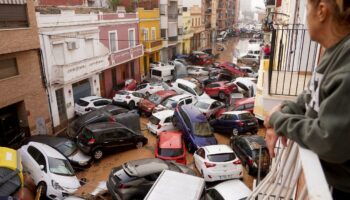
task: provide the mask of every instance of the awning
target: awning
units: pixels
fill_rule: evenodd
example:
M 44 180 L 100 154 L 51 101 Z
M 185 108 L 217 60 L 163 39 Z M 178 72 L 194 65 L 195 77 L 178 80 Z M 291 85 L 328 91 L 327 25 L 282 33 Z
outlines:
M 0 0 L 0 4 L 26 4 L 27 3 L 26 0 Z

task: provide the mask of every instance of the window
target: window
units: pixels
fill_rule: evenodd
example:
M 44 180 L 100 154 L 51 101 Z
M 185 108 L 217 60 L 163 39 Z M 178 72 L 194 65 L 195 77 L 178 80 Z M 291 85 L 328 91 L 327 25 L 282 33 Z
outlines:
M 116 32 L 109 32 L 109 43 L 110 51 L 112 52 L 116 52 L 117 50 L 117 44 L 116 46 L 117 42 L 117 40 L 116 36 L 117 38 Z
M 161 38 L 166 38 L 166 29 L 161 29 Z
M 94 49 L 93 40 L 94 39 L 90 38 L 85 40 L 86 47 L 85 51 L 86 49 L 86 57 L 89 58 L 93 57 L 94 55 Z
M 248 104 L 246 104 L 245 107 L 246 109 L 250 109 L 254 107 L 254 104 L 250 103 Z
M 162 71 L 156 70 L 152 70 L 151 74 L 154 76 L 156 76 L 161 77 L 162 75 Z
M 129 29 L 128 34 L 129 46 L 130 48 L 135 47 L 135 30 L 133 29 Z
M 187 104 L 191 104 L 192 102 L 192 98 L 188 98 L 190 99 L 186 99 L 185 102 Z
M 11 28 L 28 27 L 29 25 L 27 15 L 27 8 L 26 4 L 0 4 L 0 29 L 2 28 L 6 29 L 7 28 Z
M 151 37 L 152 41 L 155 41 L 156 39 L 156 28 L 154 27 L 152 27 L 151 33 Z
M 144 41 L 148 41 L 149 39 L 149 32 L 148 28 L 144 28 L 143 31 L 143 39 Z
M 171 123 L 172 121 L 172 117 L 169 117 L 165 119 L 164 123 Z
M 54 60 L 55 64 L 60 65 L 64 65 L 65 63 L 65 57 L 64 52 L 65 52 L 64 48 L 64 44 L 63 43 L 59 43 L 57 44 L 53 44 L 53 50 Z
M 93 103 L 95 107 L 96 106 L 104 106 L 110 104 L 110 102 L 106 100 L 100 100 L 98 101 L 97 101 Z
M 46 173 L 46 161 L 44 155 L 36 148 L 32 146 L 29 146 L 27 150 L 28 152 L 31 156 L 38 164 L 38 165 L 42 165 L 44 166 L 44 170 Z
M 224 199 L 221 195 L 216 189 L 212 188 L 213 189 L 209 189 L 207 192 L 207 196 L 209 200 L 224 200 Z
M 203 148 L 201 148 L 197 150 L 196 155 L 197 153 L 200 157 L 205 158 L 205 152 Z
M 120 129 L 118 129 L 118 136 L 116 137 L 120 138 L 124 138 L 131 137 L 133 134 L 128 130 L 124 128 Z
M 15 76 L 19 74 L 18 71 L 17 65 L 16 58 L 9 58 L 11 59 L 6 59 L 0 60 L 0 79 L 3 79 Z

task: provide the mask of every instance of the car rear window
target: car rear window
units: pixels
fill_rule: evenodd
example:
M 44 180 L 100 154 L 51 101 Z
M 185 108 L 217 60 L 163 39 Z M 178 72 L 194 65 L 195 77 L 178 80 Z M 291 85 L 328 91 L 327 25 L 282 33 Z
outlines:
M 80 106 L 84 106 L 84 107 L 89 105 L 89 102 L 85 101 L 80 99 L 81 100 L 78 100 L 77 104 Z
M 254 116 L 252 114 L 248 113 L 243 113 L 239 115 L 239 118 L 242 120 L 246 120 L 254 118 Z
M 217 154 L 209 155 L 207 156 L 209 160 L 209 161 L 214 162 L 226 162 L 231 161 L 235 159 L 236 159 L 236 155 L 233 153 L 224 153 L 222 154 Z
M 122 95 L 127 95 L 129 93 L 126 91 L 118 91 L 117 94 Z
M 194 134 L 200 137 L 209 137 L 213 136 L 213 134 L 211 130 L 211 128 L 209 124 L 210 123 L 204 122 L 197 122 L 199 123 L 194 123 L 194 130 L 195 128 Z
M 179 156 L 183 154 L 183 149 L 181 148 L 158 148 L 158 153 L 160 156 L 169 157 L 175 157 Z
M 152 70 L 152 75 L 161 77 L 162 76 L 162 72 L 158 70 Z
M 153 124 L 158 125 L 160 121 L 160 119 L 159 119 L 153 115 L 149 118 L 149 121 Z
M 148 100 L 157 105 L 161 103 L 160 102 L 162 101 L 162 99 L 159 95 L 155 94 L 152 94 L 148 99 Z

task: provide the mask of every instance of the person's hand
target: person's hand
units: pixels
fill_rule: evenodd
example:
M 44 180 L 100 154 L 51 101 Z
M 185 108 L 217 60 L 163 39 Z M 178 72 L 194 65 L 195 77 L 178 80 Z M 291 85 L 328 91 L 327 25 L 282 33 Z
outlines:
M 277 105 L 271 109 L 268 115 L 266 116 L 265 117 L 264 121 L 264 125 L 266 128 L 270 128 L 272 127 L 270 123 L 270 118 L 273 113 L 277 111 L 281 111 L 281 104 L 279 104 Z
M 275 154 L 274 149 L 278 140 L 280 136 L 278 136 L 273 128 L 268 128 L 267 130 L 266 128 L 266 133 L 265 140 L 269 153 L 271 157 L 275 157 Z M 287 143 L 288 139 L 284 136 L 281 137 L 281 138 L 283 146 L 287 146 Z

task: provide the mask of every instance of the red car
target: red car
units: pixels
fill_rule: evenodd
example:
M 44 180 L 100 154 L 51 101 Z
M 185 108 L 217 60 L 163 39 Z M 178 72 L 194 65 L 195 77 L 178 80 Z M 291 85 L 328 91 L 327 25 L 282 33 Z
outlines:
M 228 108 L 223 108 L 219 110 L 215 113 L 215 117 L 218 118 L 222 113 L 230 111 L 248 111 L 254 115 L 253 110 L 254 112 L 254 108 L 255 98 L 253 97 L 249 98 L 243 98 L 236 101 L 233 105 Z
M 138 83 L 137 82 L 135 79 L 128 79 L 126 80 L 125 81 L 124 85 L 121 89 L 121 87 L 117 87 L 113 88 L 111 95 L 109 98 L 113 98 L 117 92 L 121 90 L 134 91 L 136 88 Z
M 161 132 L 157 141 L 157 146 L 155 150 L 155 157 L 164 160 L 173 160 L 179 163 L 186 165 L 186 151 L 185 144 L 182 137 L 182 133 L 178 131 L 170 131 L 168 132 Z
M 212 56 L 206 53 L 198 51 L 193 51 L 188 58 L 190 62 L 194 65 L 202 65 L 200 66 L 212 64 L 214 63 L 214 60 Z
M 217 81 L 219 82 L 214 82 L 207 85 L 204 89 L 205 92 L 211 97 L 219 97 L 219 99 L 224 100 L 226 96 L 229 96 L 230 94 L 238 91 L 238 88 L 235 83 L 231 83 L 227 81 Z
M 177 93 L 175 91 L 171 90 L 161 90 L 163 91 L 158 91 L 147 98 L 140 101 L 138 106 L 141 113 L 145 113 L 148 117 L 149 116 L 151 115 L 153 110 L 156 106 L 160 104 L 167 99 L 173 96 L 177 95 Z
M 224 69 L 232 74 L 240 77 L 244 77 L 248 75 L 247 74 L 241 70 L 240 69 L 239 67 L 232 63 L 228 62 L 223 62 L 218 65 L 219 67 Z

